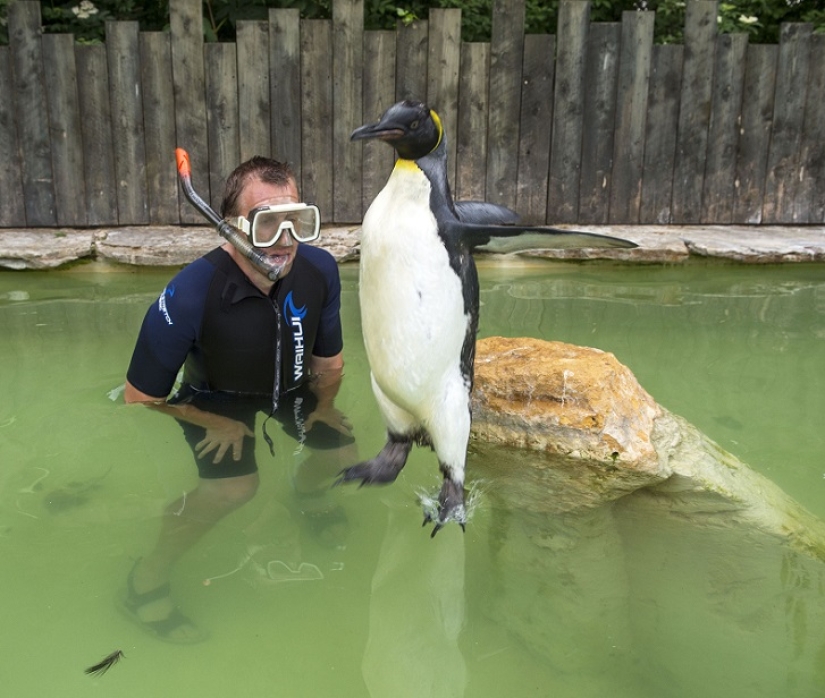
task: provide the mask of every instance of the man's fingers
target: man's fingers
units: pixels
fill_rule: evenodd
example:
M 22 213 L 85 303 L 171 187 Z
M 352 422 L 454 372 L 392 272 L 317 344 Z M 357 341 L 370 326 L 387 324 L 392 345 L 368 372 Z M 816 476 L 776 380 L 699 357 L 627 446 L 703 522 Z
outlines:
M 207 437 L 198 443 L 197 443 L 195 447 L 198 452 L 198 459 L 203 457 L 217 448 L 218 444 Z
M 220 463 L 229 447 L 229 444 L 223 442 L 218 449 L 213 460 L 213 463 L 216 464 Z
M 219 464 L 231 446 L 232 449 L 232 458 L 236 461 L 241 460 L 243 449 L 243 441 L 245 437 L 254 437 L 254 432 L 245 424 L 238 422 L 234 422 L 240 429 L 234 427 L 230 429 L 207 429 L 207 436 L 195 446 L 199 459 L 216 450 L 212 463 Z

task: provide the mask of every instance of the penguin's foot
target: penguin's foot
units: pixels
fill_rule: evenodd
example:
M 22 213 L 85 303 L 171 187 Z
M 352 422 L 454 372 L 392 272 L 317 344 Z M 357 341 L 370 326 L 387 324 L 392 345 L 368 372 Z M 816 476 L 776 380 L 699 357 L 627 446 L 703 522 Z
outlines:
M 340 471 L 339 476 L 334 485 L 335 486 L 348 482 L 360 481 L 360 486 L 378 484 L 388 484 L 394 482 L 405 464 L 413 443 L 406 441 L 391 441 L 387 442 L 377 456 L 370 460 L 355 465 Z
M 422 526 L 426 526 L 429 522 L 435 522 L 434 528 L 431 533 L 431 538 L 435 536 L 442 527 L 449 521 L 456 521 L 465 531 L 466 516 L 465 501 L 463 485 L 445 477 L 442 487 L 438 496 L 436 516 L 434 518 L 432 513 L 425 510 L 425 517 Z

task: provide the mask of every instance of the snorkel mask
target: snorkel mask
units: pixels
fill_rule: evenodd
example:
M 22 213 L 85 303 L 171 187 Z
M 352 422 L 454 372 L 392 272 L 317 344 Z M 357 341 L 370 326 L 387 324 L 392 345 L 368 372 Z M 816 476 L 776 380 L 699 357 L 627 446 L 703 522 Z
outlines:
M 283 239 L 282 246 L 290 246 L 293 240 L 300 242 L 310 242 L 319 238 L 320 228 L 320 213 L 315 205 L 303 203 L 289 203 L 261 206 L 252 210 L 247 217 L 241 216 L 228 220 L 237 228 L 246 234 L 255 248 L 267 248 L 273 246 Z
M 175 150 L 179 180 L 186 197 L 196 210 L 215 226 L 219 234 L 234 246 L 254 267 L 271 281 L 277 281 L 287 264 L 278 262 L 256 249 L 269 247 L 277 243 L 284 231 L 291 233 L 298 242 L 306 242 L 319 238 L 320 218 L 317 207 L 305 204 L 291 204 L 261 207 L 250 212 L 249 219 L 242 217 L 235 219 L 237 226 L 230 221 L 224 220 L 195 192 L 191 182 L 191 171 L 188 153 L 182 147 Z M 292 244 L 291 237 L 287 235 L 288 244 Z

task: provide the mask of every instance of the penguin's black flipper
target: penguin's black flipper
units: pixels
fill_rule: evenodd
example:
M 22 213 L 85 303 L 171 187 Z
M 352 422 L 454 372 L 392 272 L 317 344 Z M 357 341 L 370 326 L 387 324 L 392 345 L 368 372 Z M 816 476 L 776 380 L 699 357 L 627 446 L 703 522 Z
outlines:
M 479 224 L 512 225 L 518 223 L 520 217 L 516 212 L 505 206 L 479 201 L 462 201 L 453 203 L 459 220 L 465 223 Z
M 623 248 L 637 248 L 637 244 L 627 240 L 611 236 L 577 231 L 537 227 L 487 225 L 456 222 L 446 225 L 448 236 L 462 240 L 473 251 L 508 253 L 533 249 Z

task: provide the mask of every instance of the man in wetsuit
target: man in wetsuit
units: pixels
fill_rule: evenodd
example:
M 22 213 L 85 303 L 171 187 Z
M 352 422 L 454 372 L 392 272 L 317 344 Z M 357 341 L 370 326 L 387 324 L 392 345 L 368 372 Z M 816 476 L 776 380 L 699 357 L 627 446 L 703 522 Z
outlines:
M 318 210 L 300 203 L 295 176 L 285 164 L 257 156 L 239 166 L 227 179 L 220 215 L 247 233 L 251 243 L 282 271 L 274 283 L 229 241 L 185 268 L 172 279 L 146 314 L 127 374 L 125 402 L 145 404 L 178 420 L 199 466 L 199 485 L 166 508 L 156 549 L 136 563 L 128 578 L 124 610 L 145 628 L 166 641 L 191 642 L 203 639 L 200 630 L 175 607 L 170 596 L 169 579 L 174 562 L 220 520 L 253 497 L 259 482 L 254 453 L 255 416 L 261 411 L 273 415 L 298 442 L 322 449 L 344 448 L 353 441 L 347 420 L 333 405 L 343 371 L 339 276 L 336 262 L 327 251 L 298 242 L 318 237 Z M 180 368 L 184 368 L 181 386 L 170 396 Z

